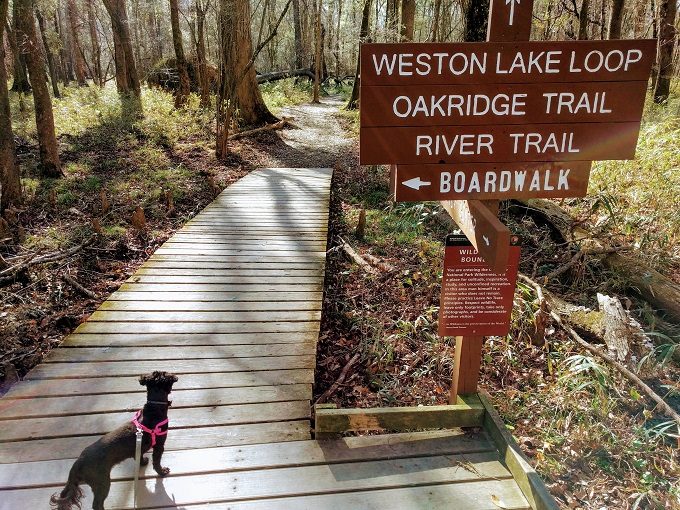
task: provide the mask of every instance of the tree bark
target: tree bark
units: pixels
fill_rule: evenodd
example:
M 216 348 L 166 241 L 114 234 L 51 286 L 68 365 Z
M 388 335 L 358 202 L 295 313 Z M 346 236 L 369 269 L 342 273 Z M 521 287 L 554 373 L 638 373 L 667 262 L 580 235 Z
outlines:
M 190 91 L 190 83 L 187 62 L 184 54 L 182 36 L 179 21 L 179 13 L 178 0 L 169 0 L 170 6 L 170 12 L 173 42 L 176 58 L 176 64 L 179 77 L 179 84 L 175 98 L 175 107 L 177 108 L 186 104 Z
M 87 84 L 85 72 L 85 63 L 81 48 L 78 32 L 78 26 L 77 9 L 75 4 L 75 0 L 67 0 L 67 12 L 70 30 L 71 48 L 73 56 L 74 70 L 77 82 L 79 86 L 86 86 Z
M 300 7 L 300 0 L 293 0 L 292 6 L 293 10 L 294 41 L 295 49 L 295 66 L 298 70 L 304 67 L 304 53 L 301 18 Z
M 612 0 L 612 9 L 610 22 L 609 29 L 609 39 L 620 39 L 621 37 L 622 24 L 625 0 Z
M 388 41 L 396 41 L 400 38 L 398 36 L 400 32 L 399 23 L 399 0 L 387 0 L 386 13 L 386 23 L 385 23 L 387 35 L 386 36 Z
M 216 153 L 217 157 L 224 157 L 228 152 L 228 137 L 233 112 L 238 111 L 241 123 L 246 126 L 255 126 L 278 121 L 265 104 L 257 83 L 256 71 L 251 61 L 253 54 L 250 23 L 251 15 L 249 2 L 238 0 L 220 0 L 219 6 L 218 19 L 221 60 L 220 65 L 220 95 L 218 103 L 218 119 Z
M 61 97 L 58 85 L 57 75 L 54 62 L 54 57 L 49 45 L 46 35 L 46 29 L 44 17 L 42 15 L 39 10 L 36 10 L 36 16 L 41 35 L 42 41 L 46 56 L 50 75 L 50 80 L 55 98 L 59 98 Z
M 114 41 L 116 76 L 117 87 L 122 100 L 125 116 L 137 117 L 142 115 L 141 94 L 141 87 L 136 68 L 126 7 L 125 0 L 103 0 L 106 9 L 111 19 Z
M 102 73 L 101 60 L 101 49 L 97 29 L 97 20 L 95 14 L 93 0 L 86 0 L 87 4 L 88 23 L 92 53 L 93 72 L 96 76 L 92 77 L 96 80 L 100 87 L 103 87 L 105 83 L 105 78 Z
M 489 10 L 489 3 L 485 0 L 467 0 L 463 3 L 464 9 L 464 40 L 467 42 L 476 42 L 485 41 L 487 34 L 487 26 Z
M 74 78 L 72 74 L 72 69 L 68 60 L 66 49 L 67 46 L 61 25 L 61 20 L 60 5 L 58 1 L 57 3 L 54 15 L 54 25 L 55 31 L 59 37 L 61 44 L 58 55 L 59 59 L 60 76 L 65 86 L 68 86 L 69 84 Z
M 15 0 L 17 18 L 16 23 L 17 39 L 23 42 L 20 48 L 25 57 L 32 86 L 40 157 L 40 165 L 42 174 L 47 177 L 58 177 L 62 175 L 54 124 L 52 104 L 47 84 L 47 77 L 45 71 L 45 64 L 40 46 L 37 39 L 33 17 L 34 5 L 32 0 Z
M 0 213 L 9 207 L 19 205 L 22 201 L 20 177 L 20 169 L 17 163 L 16 158 L 14 138 L 12 129 L 6 69 L 4 64 L 5 54 L 5 49 L 3 41 L 3 35 L 8 8 L 8 0 L 0 0 Z
M 320 84 L 323 68 L 321 60 L 322 48 L 321 20 L 322 0 L 318 0 L 318 5 L 316 5 L 315 28 L 315 58 L 314 73 L 315 75 L 313 93 L 313 103 L 320 103 Z M 313 1 L 317 4 L 317 0 Z
M 416 5 L 414 0 L 402 0 L 402 11 L 400 33 L 402 42 L 413 41 L 414 35 L 414 26 Z
M 579 14 L 579 25 L 578 40 L 588 40 L 588 19 L 590 7 L 590 0 L 583 0 Z
M 441 9 L 442 0 L 435 0 L 432 24 L 432 27 L 430 39 L 433 42 L 438 42 L 439 38 L 439 25 L 440 21 Z
M 670 92 L 670 85 L 673 73 L 673 57 L 676 41 L 677 32 L 675 26 L 675 22 L 677 11 L 677 5 L 676 0 L 662 0 L 659 6 L 658 52 L 658 62 L 659 70 L 654 91 L 654 103 L 662 103 L 668 99 Z
M 360 53 L 357 56 L 357 61 L 354 84 L 351 96 L 346 107 L 347 110 L 353 110 L 357 109 L 359 102 L 360 76 Z M 372 0 L 366 0 L 363 8 L 362 17 L 359 40 L 360 43 L 366 41 L 368 37 L 370 17 L 371 5 Z
M 12 10 L 13 24 L 13 30 L 9 25 L 6 18 L 0 21 L 5 22 L 5 27 L 7 31 L 8 39 L 13 53 L 14 61 L 14 67 L 13 82 L 11 91 L 21 93 L 28 93 L 32 89 L 29 83 L 25 57 L 19 48 L 20 45 L 17 37 L 16 28 L 17 12 L 16 2 L 14 2 Z

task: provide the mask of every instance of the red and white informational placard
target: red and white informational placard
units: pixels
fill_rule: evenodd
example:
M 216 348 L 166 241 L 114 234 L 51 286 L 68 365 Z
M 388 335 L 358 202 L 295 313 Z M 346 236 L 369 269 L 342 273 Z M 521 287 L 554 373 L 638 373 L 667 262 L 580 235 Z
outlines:
M 448 235 L 446 242 L 446 248 L 439 317 L 439 336 L 500 336 L 508 334 L 510 327 L 510 319 L 517 276 L 520 254 L 519 237 L 512 237 L 506 272 L 494 273 L 464 236 L 456 235 Z

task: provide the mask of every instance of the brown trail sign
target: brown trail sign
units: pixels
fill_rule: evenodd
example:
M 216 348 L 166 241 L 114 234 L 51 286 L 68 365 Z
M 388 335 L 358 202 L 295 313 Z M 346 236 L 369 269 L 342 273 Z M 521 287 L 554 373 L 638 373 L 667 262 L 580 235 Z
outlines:
M 585 195 L 592 160 L 634 158 L 647 84 L 656 51 L 655 40 L 629 40 L 545 42 L 529 41 L 534 0 L 491 0 L 488 43 L 431 43 L 363 44 L 361 50 L 361 101 L 360 164 L 391 164 L 390 190 L 396 200 L 440 200 L 471 243 L 488 266 L 478 272 L 480 289 L 507 270 L 509 254 L 518 255 L 510 244 L 510 231 L 496 219 L 497 204 L 480 200 L 539 197 L 575 197 Z M 450 402 L 456 404 L 457 394 L 476 393 L 483 338 L 489 331 L 459 326 L 447 329 L 447 321 L 460 317 L 455 310 L 447 312 L 442 305 L 439 324 L 443 334 L 457 334 L 455 362 Z M 505 314 L 504 325 L 493 334 L 504 334 L 509 318 Z

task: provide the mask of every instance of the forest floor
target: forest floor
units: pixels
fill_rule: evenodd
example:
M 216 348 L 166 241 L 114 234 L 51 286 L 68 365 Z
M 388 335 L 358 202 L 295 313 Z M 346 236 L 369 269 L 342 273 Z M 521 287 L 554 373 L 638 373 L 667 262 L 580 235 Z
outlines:
M 255 168 L 271 166 L 334 167 L 325 298 L 317 363 L 315 398 L 322 394 L 338 377 L 345 364 L 358 352 L 361 358 L 328 400 L 344 407 L 440 404 L 447 401 L 453 357 L 453 343 L 436 335 L 444 236 L 448 228 L 437 221 L 438 204 L 394 204 L 389 200 L 386 169 L 358 166 L 357 114 L 339 111 L 343 103 L 339 96 L 325 97 L 321 105 L 307 104 L 308 95 L 283 84 L 264 93 L 277 116 L 293 117 L 291 128 L 237 141 L 227 161 L 214 158 L 213 118 L 193 105 L 176 112 L 168 95 L 144 90 L 145 119 L 130 127 L 120 123 L 113 90 L 69 89 L 66 97 L 54 105 L 66 177 L 56 180 L 39 179 L 34 168 L 37 149 L 31 127 L 31 106 L 13 107 L 28 202 L 15 216 L 11 236 L 0 247 L 5 260 L 22 260 L 67 249 L 93 238 L 92 218 L 100 220 L 102 234 L 71 257 L 20 272 L 15 283 L 0 285 L 0 369 L 10 381 L 24 374 L 81 322 L 166 239 L 229 184 Z M 511 334 L 505 338 L 491 338 L 485 343 L 481 382 L 521 446 L 564 508 L 602 509 L 680 508 L 680 461 L 672 426 L 614 369 L 580 349 L 558 326 L 548 324 L 546 346 L 534 347 L 529 339 L 536 311 L 536 296 L 531 288 L 519 284 Z M 555 244 L 545 227 L 504 207 L 501 219 L 527 238 L 521 271 L 530 274 L 538 266 L 548 271 L 567 261 L 572 254 Z M 597 260 L 586 260 L 549 289 L 578 305 L 593 306 L 596 291 L 624 296 L 613 275 L 606 273 Z M 665 331 L 671 356 L 645 364 L 640 375 L 680 408 L 679 370 L 672 357 L 677 331 Z M 341 236 L 361 253 L 374 255 L 384 263 L 377 275 L 369 275 L 348 260 L 337 246 Z M 627 202 L 622 190 L 618 190 L 620 202 L 609 197 L 599 209 L 590 200 L 574 203 L 573 211 L 613 210 Z M 671 207 L 659 200 L 653 216 L 665 227 L 677 219 Z M 678 239 L 668 235 L 647 241 L 660 253 L 672 254 Z M 367 212 L 366 233 L 359 239 L 354 231 L 361 208 Z M 659 255 L 658 267 L 676 275 L 675 258 Z M 130 224 L 135 208 L 143 208 L 146 224 L 138 229 Z M 86 296 L 64 278 L 68 275 L 94 294 Z M 638 317 L 648 331 L 652 327 L 641 312 Z M 632 310 L 645 309 L 632 295 Z M 674 196 L 673 187 L 657 192 Z M 657 139 L 674 134 L 654 132 Z

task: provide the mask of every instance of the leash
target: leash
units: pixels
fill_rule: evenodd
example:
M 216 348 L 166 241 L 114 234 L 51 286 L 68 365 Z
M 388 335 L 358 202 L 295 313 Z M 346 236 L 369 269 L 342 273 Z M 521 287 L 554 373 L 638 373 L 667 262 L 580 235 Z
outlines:
M 135 455 L 134 481 L 133 483 L 134 505 L 134 509 L 137 510 L 138 506 L 138 485 L 139 475 L 141 467 L 141 450 L 142 444 L 143 432 L 141 428 L 137 427 L 136 432 Z

